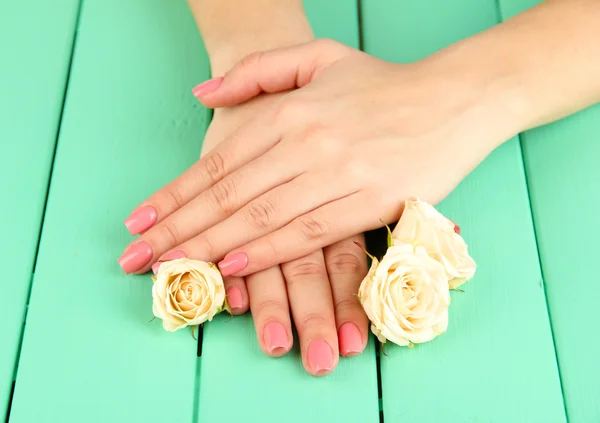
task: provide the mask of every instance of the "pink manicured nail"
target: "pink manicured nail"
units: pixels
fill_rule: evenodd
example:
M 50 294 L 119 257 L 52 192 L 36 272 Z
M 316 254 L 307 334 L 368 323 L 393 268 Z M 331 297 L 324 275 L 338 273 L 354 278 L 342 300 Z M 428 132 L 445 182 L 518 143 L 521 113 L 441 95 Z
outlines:
M 361 333 L 358 328 L 354 323 L 350 322 L 345 322 L 340 328 L 338 332 L 338 337 L 340 345 L 340 350 L 341 354 L 345 357 L 350 357 L 355 356 L 359 354 L 363 351 L 363 344 L 362 337 Z
M 289 341 L 287 332 L 284 326 L 280 323 L 275 321 L 271 321 L 265 325 L 263 335 L 264 342 L 268 349 L 269 353 L 274 354 L 280 354 L 286 351 L 289 347 Z
M 247 266 L 248 262 L 248 258 L 246 254 L 242 252 L 239 252 L 225 257 L 222 261 L 217 264 L 223 276 L 228 276 L 236 273 L 242 270 Z
M 223 77 L 217 77 L 204 82 L 193 88 L 192 92 L 195 97 L 200 97 L 205 95 L 215 90 L 221 85 L 223 81 Z
M 226 292 L 227 302 L 232 310 L 233 311 L 241 309 L 243 305 L 243 302 L 241 290 L 236 286 L 229 288 Z
M 151 246 L 147 243 L 143 241 L 131 245 L 129 248 L 128 247 L 118 261 L 122 269 L 128 274 L 138 270 L 147 264 L 151 260 L 153 253 Z
M 184 252 L 180 250 L 175 250 L 177 251 L 172 251 L 167 253 L 160 257 L 158 261 L 152 265 L 152 270 L 155 275 L 158 273 L 158 270 L 163 261 L 173 260 L 185 257 L 186 256 Z
M 131 235 L 136 235 L 146 230 L 156 223 L 157 219 L 157 212 L 155 208 L 148 205 L 149 206 L 144 206 L 134 211 L 129 217 L 125 219 L 124 223 Z
M 333 370 L 333 352 L 329 345 L 324 340 L 316 340 L 310 344 L 307 355 L 309 364 L 312 371 L 315 375 L 322 375 Z

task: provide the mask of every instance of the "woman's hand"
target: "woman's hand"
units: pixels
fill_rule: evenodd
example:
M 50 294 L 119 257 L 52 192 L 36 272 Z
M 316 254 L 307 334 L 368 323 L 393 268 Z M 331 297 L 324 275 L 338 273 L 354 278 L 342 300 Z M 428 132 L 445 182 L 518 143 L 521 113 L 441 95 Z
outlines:
M 368 321 L 356 297 L 359 285 L 367 271 L 364 255 L 357 248 L 354 242 L 364 243 L 364 237 L 360 235 L 343 241 L 291 262 L 243 277 L 224 277 L 228 301 L 234 314 L 242 314 L 251 308 L 260 347 L 267 354 L 274 357 L 282 356 L 288 352 L 293 342 L 290 314 L 290 307 L 300 341 L 303 364 L 307 371 L 314 375 L 323 375 L 332 371 L 337 364 L 339 355 L 349 357 L 359 354 L 364 350 L 368 337 Z M 274 104 L 283 94 L 261 95 L 242 105 L 216 110 L 203 144 L 202 157 L 212 150 L 218 143 L 270 105 Z M 156 263 L 152 270 L 159 269 Z
M 414 196 L 435 204 L 445 197 L 494 147 L 514 133 L 505 111 L 497 106 L 496 95 L 502 87 L 466 76 L 456 63 L 435 57 L 419 63 L 408 65 L 391 64 L 332 41 L 322 40 L 250 56 L 221 79 L 212 80 L 194 90 L 201 102 L 210 107 L 231 106 L 248 100 L 263 92 L 277 92 L 302 87 L 283 96 L 272 106 L 241 127 L 178 178 L 153 195 L 140 206 L 155 209 L 160 222 L 140 237 L 148 247 L 145 257 L 133 271 L 143 272 L 164 253 L 178 249 L 190 257 L 206 260 L 218 260 L 227 255 L 218 265 L 224 275 L 243 276 L 302 257 L 327 245 L 398 220 L 405 199 Z

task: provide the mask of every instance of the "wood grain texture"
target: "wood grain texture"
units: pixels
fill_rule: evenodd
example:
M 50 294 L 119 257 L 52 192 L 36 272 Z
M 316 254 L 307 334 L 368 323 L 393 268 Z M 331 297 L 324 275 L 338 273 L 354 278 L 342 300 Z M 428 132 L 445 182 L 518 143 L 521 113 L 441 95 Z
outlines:
M 597 305 L 597 300 L 600 296 L 600 285 L 595 267 L 598 249 L 594 247 L 600 237 L 600 221 L 597 216 L 600 205 L 600 106 L 595 106 L 560 121 L 521 134 L 530 199 L 553 331 L 568 419 L 571 423 L 600 422 L 600 367 L 597 362 L 600 355 L 600 340 L 595 336 L 600 318 L 600 309 Z M 536 4 L 540 0 L 500 0 L 502 19 L 507 19 Z
M 444 214 L 460 224 L 478 268 L 475 278 L 464 286 L 465 293 L 452 293 L 449 331 L 432 342 L 411 349 L 389 346 L 381 359 L 384 415 L 386 423 L 457 421 L 508 422 L 565 422 L 562 399 L 529 207 L 520 148 L 517 139 L 512 139 L 496 151 L 463 182 L 439 207 Z M 406 62 L 417 60 L 449 44 L 498 23 L 498 11 L 493 0 L 465 0 L 454 2 L 429 0 L 424 2 L 364 2 L 364 37 L 366 50 L 388 60 Z
M 0 232 L 0 256 L 3 260 L 2 291 L 0 295 L 4 300 L 0 310 L 0 420 L 4 415 L 9 400 L 17 358 L 34 264 L 57 132 L 75 29 L 78 0 L 63 0 L 52 3 L 40 0 L 27 1 L 10 0 L 0 2 Z
M 282 358 L 274 359 L 267 356 L 259 349 L 251 316 L 246 315 L 232 318 L 223 316 L 206 325 L 201 360 L 198 422 L 210 422 L 222 419 L 229 422 L 241 421 L 266 423 L 293 422 L 350 422 L 373 423 L 379 422 L 379 416 L 375 352 L 371 341 L 362 355 L 348 359 L 340 358 L 340 363 L 333 373 L 325 377 L 318 378 L 308 375 L 302 366 L 297 339 L 293 350 Z M 305 8 L 317 37 L 332 38 L 354 47 L 358 47 L 358 24 L 356 2 L 345 0 L 305 0 Z
M 191 96 L 192 85 L 208 76 L 208 63 L 199 36 L 185 2 L 168 2 L 160 0 L 84 0 L 71 75 L 52 179 L 26 328 L 10 423 L 45 422 L 191 422 L 193 418 L 196 342 L 188 331 L 166 333 L 158 320 L 148 323 L 152 317 L 151 280 L 149 276 L 125 276 L 117 264 L 117 257 L 131 239 L 122 222 L 134 206 L 197 159 L 209 113 Z
M 561 373 L 567 413 L 570 423 L 600 422 L 600 366 L 598 362 L 600 355 L 600 340 L 597 335 L 600 310 L 597 303 L 600 296 L 600 279 L 597 275 L 598 248 L 594 248 L 600 238 L 600 221 L 597 213 L 600 208 L 600 106 L 595 106 L 561 121 L 521 134 L 522 139 L 533 214 L 542 266 L 547 299 L 549 305 L 559 366 Z

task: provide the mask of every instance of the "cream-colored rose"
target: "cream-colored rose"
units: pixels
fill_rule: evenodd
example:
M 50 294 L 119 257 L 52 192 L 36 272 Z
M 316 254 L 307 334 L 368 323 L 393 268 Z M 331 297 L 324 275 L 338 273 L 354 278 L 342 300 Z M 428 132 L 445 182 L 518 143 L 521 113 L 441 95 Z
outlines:
M 440 213 L 432 206 L 422 201 L 416 200 L 406 200 L 404 211 L 396 227 L 392 233 L 394 244 L 407 243 L 417 246 L 423 246 L 431 257 L 442 263 L 448 276 L 450 289 L 455 289 L 473 277 L 476 269 L 476 264 L 469 254 L 467 245 L 461 236 L 455 232 L 455 224 Z
M 190 325 L 198 325 L 212 318 L 223 309 L 225 301 L 225 291 L 222 276 L 215 264 L 183 258 L 162 263 L 155 278 L 152 292 L 153 298 L 153 314 L 162 320 L 164 329 L 171 332 Z
M 447 277 L 442 265 L 427 254 L 423 247 L 414 248 L 411 244 L 391 246 L 379 263 L 375 258 L 368 274 L 359 287 L 359 299 L 371 323 L 371 329 L 381 343 L 388 340 L 402 346 L 426 342 L 446 331 L 448 324 L 448 310 L 450 299 Z

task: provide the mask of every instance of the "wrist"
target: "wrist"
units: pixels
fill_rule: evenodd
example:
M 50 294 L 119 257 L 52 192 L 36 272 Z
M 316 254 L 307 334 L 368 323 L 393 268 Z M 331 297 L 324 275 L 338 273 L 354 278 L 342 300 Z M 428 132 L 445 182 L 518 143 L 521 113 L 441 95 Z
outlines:
M 257 35 L 247 36 L 230 36 L 221 40 L 212 42 L 210 47 L 206 46 L 210 62 L 212 76 L 218 76 L 222 75 L 228 71 L 236 64 L 250 54 L 260 51 L 265 51 L 305 43 L 313 40 L 314 36 L 308 24 L 305 28 L 298 28 L 292 31 L 287 29 L 275 30 L 271 30 Z
M 253 52 L 269 50 L 307 42 L 315 38 L 304 11 L 302 0 L 255 0 L 251 1 L 239 0 L 187 0 L 201 35 L 210 60 L 213 76 L 221 75 L 230 69 L 239 61 Z
M 529 128 L 536 119 L 534 106 L 527 101 L 525 76 L 508 52 L 504 54 L 502 41 L 485 33 L 481 33 L 451 46 L 424 60 L 432 71 L 447 82 L 448 94 L 459 96 L 459 103 L 477 117 L 474 131 L 480 131 L 477 135 L 486 150 L 490 151 L 524 130 Z

